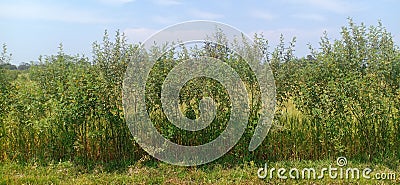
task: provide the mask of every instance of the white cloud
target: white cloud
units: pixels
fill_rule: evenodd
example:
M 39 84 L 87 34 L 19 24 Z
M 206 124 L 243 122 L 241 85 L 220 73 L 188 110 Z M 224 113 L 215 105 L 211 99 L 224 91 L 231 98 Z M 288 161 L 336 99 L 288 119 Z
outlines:
M 324 21 L 326 20 L 324 16 L 319 14 L 304 13 L 301 13 L 297 14 L 293 14 L 292 17 L 305 20 L 318 21 Z
M 184 41 L 184 42 L 189 41 L 194 41 L 194 42 L 202 40 L 208 40 L 212 37 L 215 32 L 218 25 L 216 24 L 210 24 L 207 22 L 197 21 L 193 22 L 189 21 L 184 24 L 179 24 L 172 27 L 168 27 L 167 29 L 159 30 L 148 28 L 130 28 L 123 30 L 128 39 L 134 42 L 142 42 L 146 41 L 151 44 L 155 43 L 159 44 L 172 43 L 172 42 L 176 43 Z M 228 31 L 226 36 L 229 38 L 233 38 L 234 36 L 232 31 Z M 221 29 L 226 30 L 230 30 L 231 28 L 225 25 L 219 25 Z
M 314 7 L 320 9 L 325 10 L 336 13 L 343 14 L 349 13 L 351 12 L 360 10 L 363 7 L 359 4 L 354 4 L 354 1 L 334 0 L 284 0 L 287 2 L 296 4 L 300 4 Z
M 177 42 L 181 41 L 182 39 L 185 40 L 188 38 L 193 38 L 198 36 L 199 35 L 203 35 L 203 31 L 201 30 L 194 30 L 192 29 L 175 31 L 171 30 L 167 31 L 163 30 L 159 30 L 148 28 L 128 28 L 123 31 L 129 40 L 135 43 L 142 43 L 144 42 L 151 37 L 152 37 L 150 41 L 147 42 L 152 44 L 155 42 L 158 44 L 162 44 L 166 43 Z M 207 39 L 205 34 L 203 39 Z M 176 38 L 178 39 L 173 39 Z
M 36 20 L 59 21 L 63 22 L 84 23 L 103 23 L 114 22 L 111 19 L 102 17 L 92 12 L 85 10 L 80 10 L 73 7 L 66 6 L 56 5 L 25 3 L 15 3 L 13 4 L 0 4 L 0 17 L 3 18 L 15 19 L 32 20 Z
M 154 2 L 159 5 L 169 6 L 172 5 L 178 5 L 182 4 L 182 2 L 178 0 L 155 0 Z
M 202 19 L 211 20 L 220 19 L 224 17 L 223 15 L 210 12 L 203 11 L 197 10 L 193 10 L 189 11 L 191 15 L 198 19 Z
M 351 8 L 351 5 L 343 1 L 337 0 L 306 0 L 305 2 L 311 5 L 334 12 L 339 13 L 347 13 L 350 9 L 348 8 Z
M 153 16 L 152 19 L 155 22 L 160 24 L 164 24 L 167 25 L 177 23 L 178 19 L 175 17 L 159 16 Z
M 130 40 L 136 43 L 140 42 L 144 43 L 143 42 L 152 35 L 156 33 L 158 30 L 147 28 L 128 28 L 123 31 L 129 40 Z
M 102 3 L 109 4 L 117 5 L 124 4 L 136 1 L 134 0 L 97 0 Z
M 277 16 L 267 12 L 264 12 L 256 10 L 255 11 L 251 11 L 250 15 L 255 18 L 262 19 L 268 21 L 270 21 L 276 18 Z

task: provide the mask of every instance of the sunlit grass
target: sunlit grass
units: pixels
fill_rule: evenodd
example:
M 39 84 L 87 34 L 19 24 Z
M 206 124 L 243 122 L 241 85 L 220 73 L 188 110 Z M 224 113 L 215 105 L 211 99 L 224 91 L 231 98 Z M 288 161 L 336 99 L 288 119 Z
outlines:
M 90 169 L 68 162 L 63 162 L 47 165 L 49 166 L 39 166 L 34 164 L 26 165 L 22 165 L 15 163 L 2 163 L 0 166 L 0 184 L 266 184 L 285 184 L 346 184 L 350 183 L 361 184 L 393 184 L 400 183 L 399 176 L 394 179 L 386 180 L 366 179 L 362 178 L 358 179 L 332 179 L 327 175 L 322 179 L 280 179 L 275 176 L 271 179 L 267 178 L 263 179 L 258 178 L 257 171 L 263 165 L 257 165 L 253 162 L 246 163 L 228 168 L 218 164 L 195 167 L 186 167 L 174 166 L 159 162 L 155 162 L 143 161 L 118 169 L 106 170 L 104 166 L 98 165 Z M 335 166 L 335 161 L 326 160 L 322 161 L 282 161 L 268 164 L 270 168 L 295 168 L 299 169 L 304 168 L 310 168 L 321 169 L 330 165 Z M 371 177 L 378 173 L 389 173 L 400 174 L 400 168 L 391 169 L 384 165 L 350 162 L 346 166 L 362 169 L 368 167 L 372 169 Z

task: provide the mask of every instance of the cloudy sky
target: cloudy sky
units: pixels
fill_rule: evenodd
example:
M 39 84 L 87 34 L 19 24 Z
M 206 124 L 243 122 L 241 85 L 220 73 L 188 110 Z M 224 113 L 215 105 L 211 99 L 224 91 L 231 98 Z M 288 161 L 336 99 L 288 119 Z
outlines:
M 347 25 L 347 17 L 352 17 L 356 23 L 363 22 L 367 25 L 377 25 L 378 20 L 382 21 L 384 25 L 394 36 L 397 45 L 400 40 L 400 18 L 399 13 L 400 1 L 394 0 L 267 0 L 260 1 L 250 0 L 245 1 L 233 0 L 100 0 L 61 0 L 57 1 L 51 0 L 1 0 L 0 5 L 0 44 L 8 44 L 8 49 L 13 55 L 12 64 L 37 60 L 38 56 L 56 54 L 59 43 L 63 43 L 65 52 L 69 54 L 84 54 L 91 57 L 91 46 L 94 41 L 101 41 L 105 29 L 113 34 L 117 29 L 125 32 L 130 42 L 144 41 L 150 35 L 166 27 L 183 21 L 198 20 L 213 20 L 231 25 L 247 34 L 263 33 L 272 43 L 276 43 L 281 33 L 289 40 L 292 36 L 297 36 L 296 55 L 303 56 L 307 54 L 307 42 L 316 47 L 322 32 L 326 30 L 330 38 L 338 38 L 341 26 Z

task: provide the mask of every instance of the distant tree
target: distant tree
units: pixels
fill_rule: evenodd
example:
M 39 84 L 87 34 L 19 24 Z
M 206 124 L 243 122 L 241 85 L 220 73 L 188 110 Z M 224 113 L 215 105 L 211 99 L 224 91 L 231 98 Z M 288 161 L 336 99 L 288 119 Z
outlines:
M 0 68 L 11 70 L 17 70 L 17 66 L 13 65 L 8 63 L 9 64 L 2 64 L 1 63 Z
M 31 64 L 27 63 L 23 62 L 25 63 L 23 63 L 18 66 L 18 70 L 26 70 L 30 68 L 31 66 Z

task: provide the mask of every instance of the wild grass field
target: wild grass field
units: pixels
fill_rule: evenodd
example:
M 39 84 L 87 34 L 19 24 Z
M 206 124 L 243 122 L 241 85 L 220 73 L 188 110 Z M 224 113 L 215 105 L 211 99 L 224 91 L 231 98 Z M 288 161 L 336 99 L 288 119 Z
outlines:
M 182 131 L 171 125 L 162 111 L 160 97 L 162 81 L 176 63 L 188 57 L 205 56 L 222 59 L 238 72 L 251 96 L 250 117 L 246 130 L 238 144 L 221 158 L 211 164 L 194 167 L 179 167 L 166 164 L 148 156 L 134 140 L 125 122 L 122 104 L 122 86 L 127 65 L 137 52 L 138 44 L 128 44 L 124 35 L 118 32 L 111 38 L 106 30 L 102 43 L 93 42 L 93 58 L 64 53 L 61 43 L 58 54 L 50 56 L 41 56 L 37 62 L 29 65 L 29 69 L 21 70 L 6 69 L 9 64 L 10 56 L 4 45 L 1 57 L 0 83 L 0 184 L 175 184 L 260 184 L 264 183 L 311 184 L 340 184 L 344 183 L 369 184 L 399 184 L 399 179 L 379 181 L 373 180 L 349 181 L 337 179 L 307 180 L 258 179 L 257 170 L 266 162 L 276 166 L 320 167 L 334 165 L 337 157 L 345 156 L 353 168 L 371 166 L 377 172 L 393 172 L 399 174 L 400 154 L 400 51 L 392 36 L 379 21 L 377 27 L 356 24 L 349 18 L 349 23 L 340 30 L 341 38 L 333 40 L 326 34 L 321 36 L 320 46 L 310 47 L 310 55 L 300 58 L 295 56 L 295 37 L 287 43 L 282 35 L 280 45 L 271 49 L 263 35 L 254 35 L 255 46 L 263 51 L 267 62 L 261 65 L 270 65 L 275 78 L 277 106 L 272 128 L 263 143 L 254 151 L 248 151 L 248 145 L 253 134 L 258 118 L 260 96 L 257 82 L 245 62 L 225 48 L 213 43 L 205 43 L 200 49 L 186 48 L 179 50 L 171 50 L 158 60 L 147 83 L 146 100 L 147 111 L 159 132 L 173 142 L 185 145 L 197 145 L 208 142 L 219 135 L 225 127 L 230 114 L 230 101 L 223 88 L 218 82 L 207 79 L 190 81 L 181 91 L 180 104 L 182 112 L 189 118 L 193 119 L 199 116 L 199 99 L 204 96 L 210 96 L 217 102 L 218 112 L 212 124 L 204 131 L 192 133 Z M 164 51 L 164 47 L 154 47 L 154 52 Z M 223 33 L 216 32 L 216 37 L 223 38 Z
M 258 178 L 257 173 L 258 169 L 263 167 L 263 165 L 258 165 L 253 162 L 248 162 L 238 165 L 210 164 L 202 166 L 190 167 L 173 166 L 162 162 L 151 162 L 143 160 L 133 164 L 120 166 L 117 170 L 111 166 L 94 165 L 90 167 L 77 165 L 71 162 L 64 162 L 54 163 L 44 166 L 33 164 L 27 166 L 14 163 L 2 163 L 0 166 L 1 177 L 0 184 L 396 184 L 400 183 L 398 176 L 390 176 L 391 174 L 399 175 L 400 169 L 391 169 L 384 165 L 352 162 L 348 164 L 352 168 L 364 169 L 368 167 L 374 171 L 369 175 L 370 179 L 364 178 L 348 178 L 337 176 L 337 178 L 330 178 L 327 172 L 322 178 L 315 178 L 306 176 L 295 179 L 289 177 L 285 179 L 278 178 L 276 172 L 271 179 L 269 175 L 265 178 Z M 305 168 L 310 168 L 321 169 L 335 163 L 335 161 L 327 160 L 311 161 L 281 161 L 268 164 L 270 168 L 296 168 L 300 169 Z

